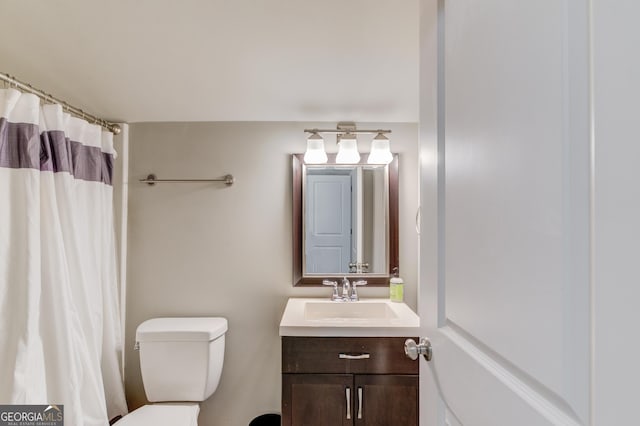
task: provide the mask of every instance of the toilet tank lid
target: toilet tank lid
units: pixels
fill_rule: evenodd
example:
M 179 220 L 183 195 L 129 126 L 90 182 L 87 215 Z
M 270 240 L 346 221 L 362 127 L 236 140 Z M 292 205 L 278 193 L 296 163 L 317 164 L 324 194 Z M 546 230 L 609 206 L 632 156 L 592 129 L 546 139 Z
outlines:
M 138 326 L 136 334 L 136 341 L 140 342 L 161 341 L 212 341 L 224 334 L 228 328 L 228 323 L 226 318 L 216 317 L 191 317 L 187 318 L 155 318 L 145 321 Z

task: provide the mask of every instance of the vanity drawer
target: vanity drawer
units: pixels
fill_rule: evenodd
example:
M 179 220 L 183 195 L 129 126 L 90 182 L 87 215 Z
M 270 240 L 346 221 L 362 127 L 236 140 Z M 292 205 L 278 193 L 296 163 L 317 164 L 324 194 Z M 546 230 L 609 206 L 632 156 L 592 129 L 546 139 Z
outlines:
M 341 337 L 282 337 L 282 373 L 316 373 L 339 374 L 347 373 L 364 374 L 402 374 L 417 375 L 419 371 L 419 363 L 406 357 L 404 353 L 404 342 L 407 337 L 369 337 L 363 338 Z

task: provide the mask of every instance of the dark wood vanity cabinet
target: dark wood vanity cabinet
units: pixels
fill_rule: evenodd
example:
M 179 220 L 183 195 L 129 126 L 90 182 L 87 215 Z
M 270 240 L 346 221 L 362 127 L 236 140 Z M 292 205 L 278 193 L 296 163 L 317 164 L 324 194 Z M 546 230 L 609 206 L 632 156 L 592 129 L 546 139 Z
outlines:
M 347 374 L 283 374 L 282 425 L 319 425 L 344 425 L 342 426 L 353 425 L 352 411 L 347 417 L 346 393 L 353 389 L 353 375 Z
M 361 338 L 325 337 L 282 337 L 282 426 L 289 426 L 366 426 L 407 426 L 418 425 L 418 363 L 404 356 L 404 337 Z

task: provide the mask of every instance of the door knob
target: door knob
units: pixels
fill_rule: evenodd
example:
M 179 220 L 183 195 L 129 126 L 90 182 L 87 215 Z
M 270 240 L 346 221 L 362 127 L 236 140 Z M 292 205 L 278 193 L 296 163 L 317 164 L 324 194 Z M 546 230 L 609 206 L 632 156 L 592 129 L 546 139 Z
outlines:
M 419 343 L 417 343 L 412 339 L 406 339 L 404 347 L 405 353 L 408 358 L 415 360 L 420 356 L 418 355 L 423 355 L 426 361 L 431 361 L 432 357 L 432 346 L 428 338 L 421 338 Z

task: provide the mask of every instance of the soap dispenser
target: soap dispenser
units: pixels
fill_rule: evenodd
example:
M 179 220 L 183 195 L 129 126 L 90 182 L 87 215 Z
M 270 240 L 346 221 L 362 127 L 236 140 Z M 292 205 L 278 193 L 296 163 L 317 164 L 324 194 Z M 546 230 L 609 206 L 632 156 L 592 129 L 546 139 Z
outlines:
M 404 290 L 404 284 L 403 279 L 399 277 L 399 272 L 396 266 L 393 270 L 393 276 L 390 281 L 389 287 L 390 297 L 391 302 L 403 302 Z

